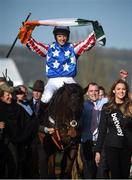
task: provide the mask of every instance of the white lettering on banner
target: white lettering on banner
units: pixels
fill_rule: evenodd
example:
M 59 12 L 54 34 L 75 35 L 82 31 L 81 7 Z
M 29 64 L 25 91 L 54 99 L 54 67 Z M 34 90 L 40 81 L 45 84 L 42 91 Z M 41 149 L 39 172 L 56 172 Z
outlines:
M 113 119 L 113 121 L 117 130 L 117 135 L 120 136 L 124 136 L 123 132 L 121 128 L 120 123 L 116 115 L 118 114 L 116 113 L 115 113 L 111 114 L 111 115 Z

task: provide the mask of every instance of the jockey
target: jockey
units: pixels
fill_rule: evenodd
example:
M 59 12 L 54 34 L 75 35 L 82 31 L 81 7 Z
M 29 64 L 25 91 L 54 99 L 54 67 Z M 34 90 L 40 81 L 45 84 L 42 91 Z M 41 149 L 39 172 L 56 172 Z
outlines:
M 52 96 L 54 92 L 55 91 L 59 88 L 65 83 L 76 83 L 74 79 L 76 75 L 77 71 L 77 61 L 80 55 L 94 47 L 97 41 L 102 45 L 105 45 L 105 41 L 106 41 L 103 29 L 101 25 L 96 21 L 93 24 L 93 29 L 94 31 L 83 41 L 81 41 L 77 43 L 70 43 L 69 40 L 70 32 L 70 28 L 67 26 L 55 26 L 53 30 L 53 32 L 55 40 L 56 41 L 49 45 L 43 43 L 39 43 L 34 39 L 33 39 L 30 35 L 25 44 L 29 49 L 35 52 L 41 56 L 46 58 L 46 74 L 48 78 L 48 81 L 45 87 L 45 89 L 42 97 L 42 101 L 46 103 L 48 103 Z M 20 33 L 22 32 L 25 27 L 21 27 L 23 28 L 20 28 Z M 20 40 L 21 40 L 21 36 L 19 35 Z

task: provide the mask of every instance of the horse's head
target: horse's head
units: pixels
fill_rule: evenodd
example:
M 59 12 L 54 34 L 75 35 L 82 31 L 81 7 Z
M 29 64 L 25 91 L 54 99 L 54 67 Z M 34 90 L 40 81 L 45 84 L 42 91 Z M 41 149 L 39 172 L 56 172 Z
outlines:
M 49 114 L 49 125 L 50 125 L 56 129 L 58 130 L 61 140 L 64 144 L 70 143 L 69 142 L 70 140 L 75 138 L 78 136 L 79 132 L 78 130 L 80 122 L 80 117 L 83 107 L 83 100 L 84 102 L 83 94 L 83 90 L 81 86 L 77 84 L 73 83 L 71 84 L 65 84 L 55 92 L 49 104 L 48 112 Z
M 83 100 L 84 102 L 83 94 L 83 90 L 81 86 L 77 84 L 73 83 L 71 84 L 65 84 L 55 92 L 50 102 L 48 113 L 49 111 L 49 116 L 54 119 L 56 128 L 60 128 L 62 126 L 72 126 L 72 127 L 76 125 L 75 121 L 77 121 L 77 125 L 80 118 L 80 117 L 83 107 Z

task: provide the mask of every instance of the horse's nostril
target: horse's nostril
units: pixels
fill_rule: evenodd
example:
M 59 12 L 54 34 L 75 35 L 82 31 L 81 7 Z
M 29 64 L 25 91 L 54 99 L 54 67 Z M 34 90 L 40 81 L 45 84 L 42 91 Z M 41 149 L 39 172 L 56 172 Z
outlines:
M 76 120 L 72 120 L 70 123 L 71 128 L 72 127 L 76 127 L 77 125 L 77 121 Z

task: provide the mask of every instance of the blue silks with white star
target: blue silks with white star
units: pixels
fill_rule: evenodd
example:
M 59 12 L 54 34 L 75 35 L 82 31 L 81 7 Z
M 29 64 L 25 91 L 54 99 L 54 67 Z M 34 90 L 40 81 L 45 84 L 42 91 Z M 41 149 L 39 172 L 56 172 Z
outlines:
M 74 77 L 76 74 L 77 63 L 76 60 L 76 56 L 75 54 L 73 45 L 71 43 L 67 43 L 63 46 L 61 46 L 56 42 L 55 42 L 51 44 L 48 50 L 47 56 L 46 67 L 46 71 L 48 78 L 61 77 Z

